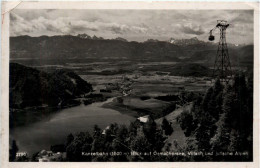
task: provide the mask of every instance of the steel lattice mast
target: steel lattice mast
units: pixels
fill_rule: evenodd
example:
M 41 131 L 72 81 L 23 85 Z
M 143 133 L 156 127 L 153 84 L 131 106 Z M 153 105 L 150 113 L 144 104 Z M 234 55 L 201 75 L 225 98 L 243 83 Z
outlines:
M 210 31 L 210 35 L 209 40 L 213 41 L 214 40 L 214 36 L 212 35 L 212 31 L 217 28 L 220 30 L 220 38 L 218 46 L 217 54 L 215 60 L 213 75 L 214 78 L 219 77 L 222 81 L 227 82 L 228 82 L 232 75 L 231 66 L 230 60 L 229 57 L 228 49 L 226 41 L 226 29 L 228 28 L 229 24 L 227 24 L 227 21 L 222 20 L 218 20 L 217 23 L 216 27 Z

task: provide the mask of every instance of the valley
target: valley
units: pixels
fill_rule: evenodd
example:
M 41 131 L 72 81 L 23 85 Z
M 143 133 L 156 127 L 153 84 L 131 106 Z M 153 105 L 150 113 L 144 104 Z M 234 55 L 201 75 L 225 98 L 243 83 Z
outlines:
M 144 129 L 154 129 L 160 132 L 157 138 L 164 137 L 157 150 L 174 151 L 187 147 L 188 136 L 184 127 L 177 118 L 183 114 L 191 114 L 195 103 L 206 96 L 207 90 L 213 87 L 216 82 L 212 77 L 214 62 L 214 55 L 212 51 L 216 46 L 210 43 L 202 42 L 196 39 L 191 39 L 179 44 L 172 44 L 168 42 L 150 41 L 141 43 L 118 40 L 94 39 L 83 39 L 77 36 L 43 37 L 33 37 L 22 36 L 11 38 L 10 81 L 10 143 L 15 140 L 21 151 L 28 153 L 30 157 L 43 149 L 48 150 L 54 145 L 64 145 L 67 135 L 72 134 L 79 136 L 82 132 L 85 136 L 95 136 L 95 129 L 105 130 L 115 125 L 123 129 L 124 125 L 136 135 L 130 133 L 126 136 L 141 138 L 145 133 L 148 138 L 149 134 Z M 248 75 L 252 73 L 251 46 L 231 46 L 231 52 L 242 53 L 243 57 L 239 60 L 232 56 L 234 73 L 242 72 Z M 163 123 L 166 119 L 173 131 L 169 134 L 161 130 Z M 148 116 L 152 123 L 147 122 L 148 128 L 139 121 L 139 117 Z M 17 45 L 23 39 L 25 45 Z M 150 143 L 156 143 L 150 136 Z M 102 140 L 106 135 L 100 135 Z M 129 141 L 128 145 L 136 141 Z M 54 45 L 55 40 L 60 42 Z M 154 128 L 149 124 L 155 124 Z M 101 150 L 107 150 L 104 146 Z M 63 152 L 70 149 L 65 148 Z M 186 44 L 191 40 L 191 44 Z

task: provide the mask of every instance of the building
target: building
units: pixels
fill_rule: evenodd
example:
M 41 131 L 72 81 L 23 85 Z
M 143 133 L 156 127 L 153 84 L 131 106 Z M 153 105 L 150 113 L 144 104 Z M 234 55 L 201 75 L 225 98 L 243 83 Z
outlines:
M 66 157 L 66 153 L 64 152 L 57 152 L 57 153 L 50 151 L 43 150 L 38 154 L 37 158 L 39 162 L 46 162 L 57 161 L 61 161 L 65 159 Z
M 109 131 L 110 127 L 111 126 L 107 126 L 102 132 L 103 135 L 105 135 L 108 129 Z
M 144 115 L 146 116 L 143 116 L 136 119 L 138 120 L 142 123 L 147 123 L 151 121 L 151 119 L 149 115 Z

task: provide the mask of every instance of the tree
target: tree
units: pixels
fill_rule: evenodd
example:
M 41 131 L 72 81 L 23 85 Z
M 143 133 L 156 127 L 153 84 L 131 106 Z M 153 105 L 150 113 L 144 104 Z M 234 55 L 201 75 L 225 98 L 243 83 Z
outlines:
M 147 138 L 143 135 L 138 135 L 140 136 L 136 136 L 135 139 L 134 138 L 132 142 L 131 140 L 130 147 L 133 150 L 130 152 L 137 152 L 141 153 L 148 152 L 146 153 L 152 152 L 151 148 L 152 146 L 149 142 Z M 144 160 L 146 161 L 150 159 L 149 157 L 145 157 L 145 158 L 137 156 L 132 156 L 132 159 L 136 161 L 139 160 Z
M 93 135 L 93 139 L 94 138 L 101 136 L 102 131 L 101 128 L 98 127 L 98 125 L 94 125 Z
M 220 81 L 220 79 L 217 79 L 213 87 L 209 88 L 204 98 L 203 103 L 203 111 L 208 113 L 217 121 L 222 110 L 221 105 L 222 107 L 222 93 L 223 87 Z
M 137 128 L 140 127 L 140 122 L 138 120 L 134 120 L 136 121 L 130 123 L 129 128 L 128 126 L 129 134 L 130 138 L 135 137 L 137 133 Z
M 157 129 L 155 133 L 155 135 L 153 141 L 150 143 L 153 145 L 153 149 L 154 151 L 158 151 L 158 152 L 162 151 L 162 149 L 165 145 L 166 136 L 165 138 L 163 135 L 163 131 L 159 129 Z
M 126 126 L 125 125 L 121 125 L 118 130 L 116 134 L 116 138 L 121 141 L 123 142 L 127 140 L 129 133 L 129 132 Z
M 241 139 L 238 132 L 235 130 L 231 130 L 230 137 L 230 143 L 228 147 L 228 151 L 230 151 L 234 152 L 238 150 L 240 145 L 241 145 L 240 140 L 241 142 Z
M 65 147 L 69 146 L 74 139 L 74 138 L 73 134 L 70 133 L 67 137 Z
M 167 115 L 176 109 L 176 103 L 174 103 L 172 102 L 168 107 L 162 110 L 162 115 L 165 116 Z
M 17 153 L 19 149 L 17 145 L 16 146 L 16 142 L 14 139 L 12 142 L 11 148 L 9 150 L 9 161 L 15 161 L 16 157 L 16 153 Z
M 125 125 L 121 125 L 117 131 L 116 135 L 112 143 L 112 145 L 113 151 L 120 152 L 124 153 L 129 152 L 131 151 L 129 147 L 129 135 L 127 127 Z M 122 154 L 124 155 L 113 156 L 113 160 L 116 161 L 127 161 L 127 159 L 126 155 Z
M 105 146 L 106 142 L 104 136 L 95 136 L 94 140 L 93 141 L 91 151 L 94 152 L 104 152 L 106 151 Z
M 202 104 L 203 108 L 204 111 L 208 112 L 209 108 L 209 102 L 211 99 L 213 93 L 213 89 L 211 86 L 207 91 L 205 96 L 204 97 Z
M 69 146 L 68 145 L 66 149 L 67 159 L 69 161 L 81 161 L 82 157 L 82 146 L 83 144 L 78 140 L 74 140 Z
M 215 93 L 217 93 L 217 94 L 221 92 L 223 88 L 223 84 L 222 86 L 220 79 L 218 77 L 214 84 L 213 88 Z
M 89 133 L 87 132 L 80 132 L 80 133 L 76 135 L 75 139 L 67 146 L 66 151 L 67 155 L 67 159 L 70 161 L 82 161 L 83 157 L 82 156 L 82 152 L 87 152 L 91 150 L 91 145 L 93 141 L 93 139 Z M 84 159 L 86 159 L 85 156 Z M 87 159 L 89 159 L 88 157 Z
M 173 130 L 172 126 L 171 125 L 165 117 L 164 117 L 162 122 L 162 126 L 161 126 L 164 131 L 165 131 L 165 135 L 169 135 L 168 136 L 172 134 Z
M 184 132 L 185 136 L 188 137 L 191 135 L 192 131 L 194 131 L 195 130 L 197 126 L 197 122 L 194 119 L 192 114 L 187 111 L 183 111 L 177 118 L 177 122 L 181 125 L 180 126 Z
M 150 144 L 152 145 L 150 150 L 157 151 L 161 151 L 161 150 L 165 144 L 164 142 L 166 138 L 163 135 L 163 134 L 162 130 L 158 129 L 157 130 L 157 125 L 153 119 L 152 121 L 144 124 L 143 129 L 144 135 L 147 139 Z
M 211 118 L 207 115 L 208 116 L 203 116 L 198 125 L 198 127 L 195 131 L 195 137 L 198 143 L 197 143 L 199 151 L 200 150 L 209 151 L 210 149 L 210 140 L 212 136 L 211 134 L 213 127 L 213 123 Z
M 64 144 L 58 144 L 56 145 L 51 145 L 50 149 L 51 151 L 56 153 L 59 152 L 65 152 L 66 148 Z

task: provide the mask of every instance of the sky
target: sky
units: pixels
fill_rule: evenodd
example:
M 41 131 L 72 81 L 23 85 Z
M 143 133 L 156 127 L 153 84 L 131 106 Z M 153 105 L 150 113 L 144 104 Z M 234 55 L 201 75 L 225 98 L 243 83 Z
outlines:
M 226 20 L 230 25 L 227 30 L 227 42 L 235 44 L 253 44 L 253 37 L 254 33 L 253 29 L 254 25 L 253 10 L 146 10 L 108 10 L 92 9 L 76 10 L 60 9 L 56 10 L 50 9 L 46 10 L 20 9 L 16 9 L 11 12 L 10 17 L 10 36 L 18 36 L 22 35 L 37 36 L 48 35 L 46 36 L 61 35 L 75 35 L 85 33 L 91 36 L 95 35 L 107 39 L 112 39 L 118 37 L 126 38 L 129 41 L 136 41 L 140 42 L 145 41 L 148 39 L 155 39 L 165 41 L 169 40 L 170 38 L 179 39 L 187 39 L 197 37 L 199 40 L 208 41 L 209 31 L 216 26 L 218 20 Z M 219 37 L 219 30 L 216 29 L 213 33 L 217 40 Z

